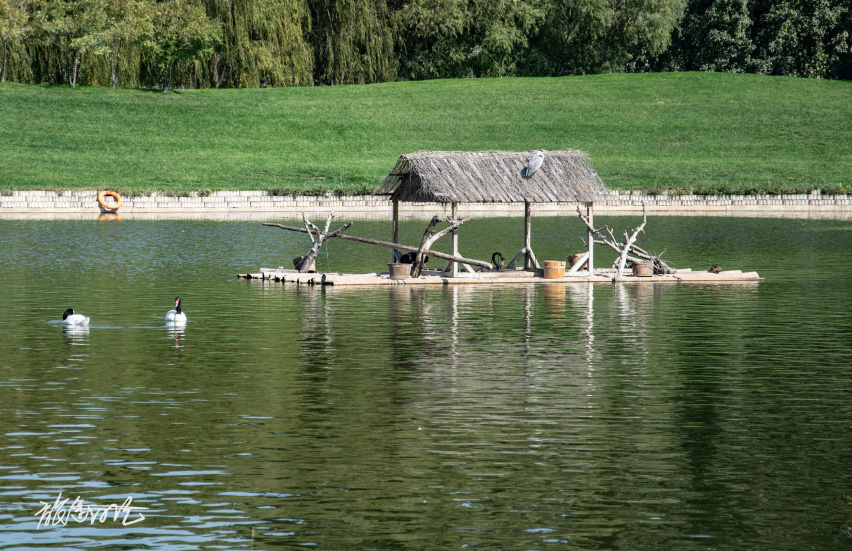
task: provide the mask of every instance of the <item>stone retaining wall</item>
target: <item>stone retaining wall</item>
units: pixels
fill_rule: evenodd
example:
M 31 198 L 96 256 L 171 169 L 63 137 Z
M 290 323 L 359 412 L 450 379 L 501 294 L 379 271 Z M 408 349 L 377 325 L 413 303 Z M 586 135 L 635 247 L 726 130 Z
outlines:
M 391 205 L 388 198 L 368 196 L 343 197 L 327 196 L 270 196 L 264 191 L 218 191 L 204 196 L 193 193 L 187 197 L 176 197 L 157 192 L 147 196 L 126 197 L 117 213 L 122 216 L 159 217 L 190 217 L 214 214 L 242 217 L 283 217 L 300 218 L 301 213 L 326 213 L 330 210 L 355 218 L 390 219 Z M 643 202 L 651 215 L 696 215 L 852 218 L 852 195 L 824 195 L 817 191 L 809 194 L 728 196 L 680 195 L 647 195 L 639 192 L 609 191 L 609 197 L 595 206 L 595 214 L 640 214 Z M 72 190 L 68 191 L 15 191 L 10 195 L 0 196 L 0 216 L 9 215 L 16 217 L 63 217 L 67 215 L 87 215 L 111 212 L 99 207 L 97 200 L 98 191 L 92 190 Z M 501 204 L 482 203 L 460 205 L 460 215 L 465 216 L 523 216 L 523 204 Z M 401 204 L 401 216 L 407 218 L 428 218 L 449 213 L 449 206 L 437 204 Z M 575 215 L 576 203 L 534 204 L 533 213 L 537 216 Z

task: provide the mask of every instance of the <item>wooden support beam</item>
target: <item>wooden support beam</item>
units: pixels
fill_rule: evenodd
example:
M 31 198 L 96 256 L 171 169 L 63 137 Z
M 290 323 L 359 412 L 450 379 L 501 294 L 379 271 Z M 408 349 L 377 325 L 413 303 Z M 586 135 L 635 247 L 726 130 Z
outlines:
M 593 247 L 594 245 L 592 227 L 593 229 L 593 217 L 594 213 L 593 208 L 593 203 L 586 203 L 587 211 L 587 215 L 589 230 L 587 235 L 588 241 L 588 271 L 590 276 L 594 274 L 594 264 Z
M 581 267 L 585 266 L 586 262 L 588 259 L 589 253 L 587 252 L 581 255 L 580 258 L 576 260 L 574 264 L 569 268 L 568 273 L 573 273 L 579 271 Z
M 452 232 L 452 256 L 459 256 L 459 249 L 458 232 L 456 228 Z M 451 217 L 454 221 L 458 219 L 458 203 L 453 201 L 451 208 Z M 452 266 L 452 276 L 455 277 L 458 275 L 458 263 L 453 261 Z
M 399 202 L 398 198 L 394 197 L 393 202 L 393 218 L 392 239 L 393 243 L 399 243 Z M 400 258 L 400 253 L 395 248 L 392 253 L 392 263 L 398 263 Z
M 531 249 L 531 205 L 529 201 L 524 201 L 525 209 L 525 220 L 524 243 L 524 250 L 525 254 L 524 265 L 524 269 L 529 269 L 531 265 L 531 255 L 530 257 Z

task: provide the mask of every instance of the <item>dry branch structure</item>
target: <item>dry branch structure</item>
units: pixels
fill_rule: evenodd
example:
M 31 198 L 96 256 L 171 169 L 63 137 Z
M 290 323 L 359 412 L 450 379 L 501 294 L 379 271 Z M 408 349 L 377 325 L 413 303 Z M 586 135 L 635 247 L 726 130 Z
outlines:
M 399 202 L 434 202 L 452 205 L 452 218 L 458 218 L 458 203 L 525 203 L 524 246 L 509 266 L 524 257 L 524 268 L 539 267 L 531 246 L 531 216 L 533 204 L 561 202 L 585 204 L 588 210 L 587 217 L 592 220 L 594 202 L 606 198 L 606 190 L 602 181 L 592 167 L 585 152 L 574 150 L 545 151 L 542 166 L 529 178 L 525 178 L 525 168 L 537 151 L 515 152 L 500 151 L 462 152 L 423 151 L 401 155 L 392 171 L 383 181 L 377 194 L 390 195 L 393 203 L 393 242 L 398 242 Z M 453 231 L 453 255 L 458 256 L 458 235 Z M 593 270 L 590 236 L 589 272 Z M 459 266 L 453 262 L 452 273 L 457 276 Z

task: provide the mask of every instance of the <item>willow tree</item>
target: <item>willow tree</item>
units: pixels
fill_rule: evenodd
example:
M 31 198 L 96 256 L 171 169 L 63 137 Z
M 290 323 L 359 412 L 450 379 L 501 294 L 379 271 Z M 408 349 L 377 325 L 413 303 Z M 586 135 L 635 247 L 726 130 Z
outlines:
M 173 70 L 176 63 L 188 60 L 195 60 L 211 55 L 215 45 L 220 40 L 221 32 L 219 24 L 210 20 L 201 5 L 189 0 L 167 0 L 167 1 L 147 6 L 151 11 L 146 20 L 152 21 L 142 47 L 152 55 L 162 78 L 163 93 L 167 92 L 171 84 Z
M 203 0 L 209 16 L 222 24 L 222 39 L 210 58 L 208 72 L 213 86 L 217 88 L 224 84 L 235 87 L 248 87 L 294 85 L 309 85 L 312 81 L 312 51 L 306 38 L 311 26 L 309 9 L 305 0 Z
M 20 40 L 27 36 L 31 30 L 31 19 L 30 6 L 33 0 L 0 0 L 0 40 L 2 43 L 2 59 L 0 59 L 0 82 L 6 82 L 8 47 L 11 40 Z
M 403 43 L 403 69 L 406 75 L 412 78 L 503 76 L 529 74 L 528 67 L 519 66 L 526 55 L 530 36 L 535 36 L 544 20 L 549 0 L 531 0 L 523 2 L 508 0 L 409 0 L 397 13 L 398 33 Z
M 67 0 L 61 1 L 53 0 L 43 3 L 43 9 L 36 13 L 35 18 L 41 34 L 42 43 L 57 50 L 61 54 L 63 66 L 61 70 L 66 83 L 73 89 L 77 84 L 82 66 L 83 56 L 90 51 L 97 42 L 97 36 L 104 31 L 107 24 L 103 0 Z
M 116 88 L 119 77 L 119 69 L 123 56 L 129 48 L 141 42 L 146 33 L 150 29 L 151 22 L 147 15 L 147 10 L 143 0 L 104 0 L 104 11 L 105 23 L 103 31 L 93 37 L 94 47 L 94 53 L 108 57 L 112 87 Z
M 394 80 L 397 68 L 394 46 L 393 16 L 385 0 L 308 0 L 313 24 L 310 34 L 312 47 L 314 51 L 314 77 L 316 82 L 323 84 L 345 84 L 379 82 Z
M 625 70 L 628 64 L 640 54 L 656 56 L 665 51 L 671 43 L 672 32 L 683 16 L 686 0 L 552 0 L 545 29 L 536 39 L 536 49 L 547 61 L 553 73 L 595 73 Z

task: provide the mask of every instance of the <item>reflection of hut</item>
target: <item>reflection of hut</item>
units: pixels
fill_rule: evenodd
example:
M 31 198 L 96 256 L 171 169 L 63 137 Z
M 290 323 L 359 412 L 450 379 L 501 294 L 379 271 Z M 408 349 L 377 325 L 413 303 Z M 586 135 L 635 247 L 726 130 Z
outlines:
M 458 203 L 525 203 L 525 244 L 518 256 L 524 255 L 524 268 L 539 267 L 531 246 L 531 204 L 560 202 L 585 204 L 591 222 L 593 203 L 607 195 L 603 183 L 591 166 L 586 152 L 571 150 L 546 152 L 542 166 L 529 178 L 525 178 L 525 167 L 536 151 L 518 152 L 493 151 L 477 152 L 455 152 L 423 151 L 401 155 L 392 172 L 386 177 L 377 193 L 391 195 L 393 202 L 393 242 L 398 243 L 399 202 L 434 202 L 452 205 L 452 218 L 458 218 Z M 592 236 L 589 234 L 589 272 L 593 271 L 592 254 Z M 453 232 L 453 255 L 458 255 L 458 236 Z M 458 269 L 454 262 L 453 267 L 454 275 Z

